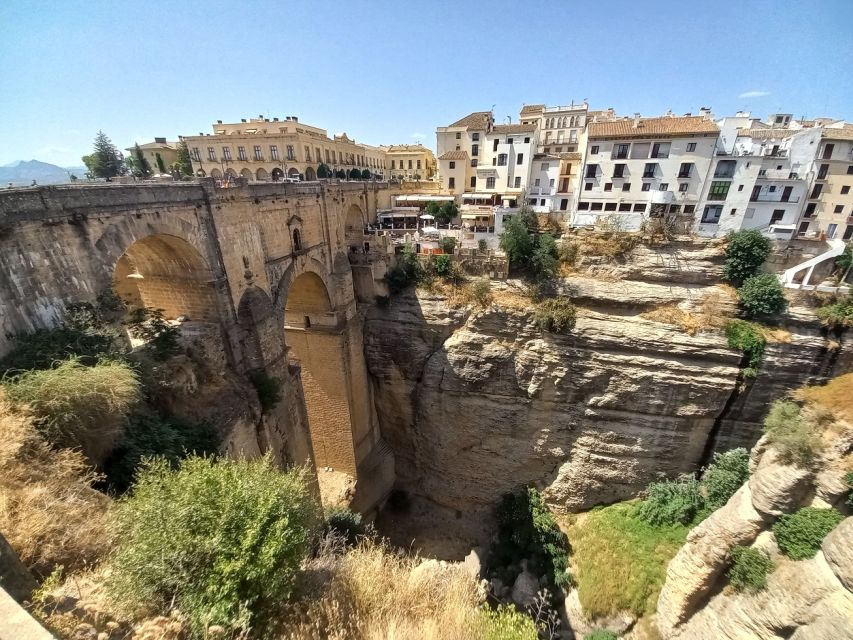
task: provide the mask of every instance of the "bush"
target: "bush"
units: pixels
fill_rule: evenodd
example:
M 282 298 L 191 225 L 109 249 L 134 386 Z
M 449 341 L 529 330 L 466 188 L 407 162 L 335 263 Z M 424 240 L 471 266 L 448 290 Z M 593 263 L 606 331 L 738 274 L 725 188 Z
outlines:
M 445 236 L 440 238 L 439 245 L 442 251 L 446 254 L 453 254 L 456 244 L 456 238 L 451 236 Z
M 736 546 L 730 550 L 731 563 L 728 573 L 729 581 L 737 592 L 755 593 L 767 588 L 767 576 L 774 570 L 774 564 L 767 554 L 759 550 L 743 546 Z
M 742 230 L 729 235 L 729 240 L 726 250 L 726 261 L 724 267 L 724 277 L 735 285 L 739 286 L 757 273 L 771 251 L 771 247 L 769 239 L 756 230 Z
M 424 279 L 424 271 L 412 247 L 407 245 L 398 257 L 397 264 L 386 272 L 385 278 L 389 287 L 389 291 L 393 294 L 398 293 L 409 286 L 416 285 Z
M 712 462 L 701 477 L 700 484 L 706 510 L 713 511 L 725 505 L 731 497 L 749 479 L 749 451 L 744 448 L 738 448 L 722 453 L 715 453 Z
M 482 278 L 474 281 L 467 286 L 472 298 L 476 301 L 478 305 L 485 308 L 490 305 L 492 301 L 491 284 L 487 278 Z
M 617 634 L 611 631 L 607 630 L 596 630 L 584 636 L 584 640 L 618 640 Z
M 263 414 L 269 412 L 272 408 L 276 406 L 281 399 L 281 382 L 278 378 L 269 376 L 265 371 L 256 371 L 250 375 L 250 379 L 257 393 Z
M 372 174 L 371 173 L 368 169 L 363 169 L 360 174 L 360 178 L 363 180 L 368 180 L 370 179 Z
M 816 312 L 826 326 L 838 329 L 845 328 L 853 326 L 853 294 L 843 298 L 839 299 L 832 303 L 819 308 Z
M 559 253 L 559 258 L 560 262 L 570 266 L 575 266 L 579 252 L 579 245 L 575 242 L 569 242 L 564 239 L 560 244 Z
M 219 441 L 217 434 L 213 428 L 205 424 L 191 424 L 172 418 L 165 420 L 155 416 L 139 414 L 131 417 L 123 435 L 103 465 L 106 488 L 115 493 L 123 493 L 129 489 L 135 478 L 138 470 L 146 458 L 161 457 L 175 468 L 180 460 L 190 454 L 205 455 L 217 452 Z
M 144 342 L 144 347 L 152 356 L 156 360 L 162 361 L 181 352 L 179 341 L 180 333 L 179 329 L 171 324 L 165 319 L 162 310 L 157 309 L 139 308 L 130 313 L 125 323 L 131 336 Z
M 848 472 L 845 476 L 845 481 L 847 485 L 850 489 L 850 492 L 846 501 L 846 505 L 853 507 L 853 472 Z
M 819 549 L 824 539 L 829 532 L 844 519 L 843 515 L 835 509 L 824 509 L 812 507 L 805 507 L 794 513 L 782 515 L 773 527 L 773 531 L 780 549 L 787 556 L 795 560 L 800 560 L 813 557 Z
M 475 637 L 479 640 L 538 640 L 539 636 L 538 630 L 533 620 L 528 616 L 520 612 L 512 605 L 500 605 L 495 609 L 484 607 L 480 609 L 476 626 L 477 630 Z
M 769 441 L 778 451 L 783 462 L 805 466 L 811 463 L 820 447 L 819 441 L 807 422 L 802 419 L 800 406 L 790 401 L 784 400 L 778 400 L 773 403 L 764 423 L 764 431 L 767 435 Z
M 334 532 L 340 536 L 350 546 L 355 545 L 358 541 L 359 537 L 364 535 L 366 530 L 362 522 L 362 515 L 352 511 L 345 507 L 333 507 L 326 510 L 324 516 L 325 524 L 324 528 L 326 533 L 330 532 Z
M 446 255 L 439 255 L 435 257 L 434 266 L 436 275 L 446 278 L 451 275 L 453 262 L 450 256 L 445 254 Z
M 741 306 L 751 317 L 772 316 L 784 311 L 787 305 L 783 287 L 776 276 L 772 274 L 762 274 L 749 277 L 737 291 Z
M 487 251 L 488 247 L 487 243 L 485 239 L 482 238 L 478 240 L 478 250 L 483 253 Z
M 496 513 L 498 525 L 497 541 L 493 546 L 489 555 L 489 569 L 507 584 L 512 584 L 520 571 L 521 560 L 528 560 L 530 570 L 536 575 L 545 575 L 551 591 L 556 593 L 558 588 L 571 586 L 572 578 L 568 570 L 568 556 L 570 549 L 568 538 L 560 529 L 538 491 L 532 487 L 518 492 L 504 494 Z M 510 566 L 518 568 L 510 572 Z
M 132 493 L 117 503 L 110 520 L 116 546 L 108 562 L 107 594 L 119 611 L 130 612 L 142 608 L 154 614 L 167 615 L 175 607 L 188 616 L 194 637 L 203 637 L 209 625 L 221 625 L 228 630 L 262 636 L 271 623 L 271 610 L 289 598 L 299 566 L 307 553 L 317 511 L 302 470 L 278 471 L 269 457 L 253 461 L 189 457 L 174 471 L 166 461 L 154 460 L 141 471 Z
M 700 492 L 700 486 L 693 475 L 684 475 L 675 480 L 667 480 L 651 483 L 647 489 L 647 498 L 638 505 L 637 516 L 644 521 L 655 526 L 664 526 L 677 524 L 688 525 L 693 523 L 704 509 L 704 502 Z
M 554 277 L 558 264 L 558 257 L 556 244 L 553 238 L 550 234 L 544 233 L 539 236 L 538 245 L 532 254 L 531 261 L 536 277 L 541 280 L 547 280 Z
M 765 349 L 766 341 L 759 327 L 753 323 L 735 319 L 727 324 L 725 329 L 729 347 L 743 352 L 746 366 L 742 369 L 745 377 L 755 377 Z
M 48 441 L 58 446 L 73 448 L 80 447 L 89 460 L 96 464 L 101 462 L 121 432 L 128 412 L 140 401 L 140 385 L 136 373 L 125 363 L 104 361 L 88 368 L 74 358 L 63 362 L 53 369 L 27 372 L 5 383 L 8 396 L 15 403 L 28 405 L 39 429 Z
M 529 261 L 533 252 L 533 242 L 526 226 L 519 214 L 510 218 L 504 225 L 504 231 L 500 237 L 499 246 L 506 254 L 511 265 L 517 267 L 526 265 Z
M 555 333 L 568 333 L 574 328 L 576 321 L 576 309 L 569 299 L 565 298 L 552 298 L 539 303 L 536 307 L 534 315 L 537 324 L 544 331 Z

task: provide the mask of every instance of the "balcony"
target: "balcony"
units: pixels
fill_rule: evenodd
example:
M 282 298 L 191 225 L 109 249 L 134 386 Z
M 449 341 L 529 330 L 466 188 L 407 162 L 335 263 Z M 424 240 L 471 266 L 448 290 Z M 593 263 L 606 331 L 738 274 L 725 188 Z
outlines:
M 757 178 L 759 180 L 777 180 L 781 181 L 788 180 L 798 180 L 800 179 L 797 173 L 780 170 L 766 170 L 762 173 L 760 172 Z
M 716 179 L 734 179 L 734 170 L 730 171 L 726 170 L 728 171 L 715 172 L 713 176 Z
M 650 200 L 652 204 L 671 204 L 674 200 L 674 193 L 671 191 L 661 191 L 652 191 Z
M 789 196 L 786 198 L 780 195 L 772 194 L 765 194 L 767 195 L 762 195 L 751 197 L 749 201 L 752 202 L 763 202 L 786 203 L 795 203 L 799 202 L 800 196 Z
M 770 149 L 766 149 L 762 154 L 763 156 L 768 157 L 787 157 L 788 153 L 787 149 L 775 149 L 777 150 Z
M 692 176 L 690 172 L 679 172 L 677 177 L 680 179 L 688 179 Z

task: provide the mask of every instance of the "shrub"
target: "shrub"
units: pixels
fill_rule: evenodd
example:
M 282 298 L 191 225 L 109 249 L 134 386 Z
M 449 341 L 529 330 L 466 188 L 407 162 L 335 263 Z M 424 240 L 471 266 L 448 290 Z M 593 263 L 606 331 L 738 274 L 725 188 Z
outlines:
M 176 607 L 188 616 L 194 636 L 201 637 L 209 625 L 220 625 L 230 630 L 263 634 L 271 622 L 269 615 L 273 607 L 289 597 L 301 562 L 306 555 L 317 512 L 302 470 L 278 471 L 269 457 L 253 461 L 189 457 L 175 470 L 163 460 L 152 461 L 140 472 L 133 493 L 119 501 L 110 518 L 116 547 L 108 562 L 107 594 L 119 610 L 129 612 L 142 608 L 154 614 L 167 614 Z
M 363 180 L 368 180 L 370 179 L 372 174 L 371 173 L 368 169 L 363 169 L 360 174 L 360 178 Z
M 543 281 L 554 277 L 558 264 L 558 257 L 556 244 L 553 238 L 550 234 L 545 233 L 539 236 L 538 245 L 532 254 L 531 261 L 536 277 Z
M 744 377 L 755 377 L 763 355 L 766 341 L 758 326 L 753 323 L 735 319 L 727 324 L 725 329 L 729 347 L 743 352 L 746 366 L 743 370 Z
M 110 547 L 104 520 L 110 500 L 91 486 L 97 477 L 80 451 L 52 447 L 38 432 L 31 415 L 14 408 L 0 391 L 0 530 L 27 566 L 38 578 L 46 578 L 58 564 L 71 572 L 96 564 Z
M 393 294 L 398 293 L 409 286 L 416 285 L 424 279 L 424 271 L 412 247 L 407 245 L 398 257 L 397 264 L 386 272 L 385 278 L 389 287 L 389 291 Z
M 767 435 L 770 443 L 779 451 L 780 457 L 783 461 L 790 464 L 809 465 L 813 460 L 820 445 L 819 441 L 806 421 L 802 419 L 800 407 L 795 403 L 785 400 L 778 400 L 773 403 L 764 423 L 764 431 Z
M 584 636 L 584 640 L 618 640 L 617 634 L 611 631 L 607 630 L 603 630 L 599 629 L 601 630 L 596 630 Z
M 104 361 L 88 368 L 74 358 L 63 362 L 53 369 L 27 372 L 6 383 L 7 396 L 16 403 L 27 405 L 35 418 L 38 428 L 49 442 L 62 447 L 80 447 L 89 460 L 97 464 L 110 449 L 121 432 L 128 412 L 140 399 L 140 385 L 136 373 L 125 363 Z
M 114 493 L 123 493 L 129 489 L 144 459 L 161 456 L 166 461 L 175 468 L 180 460 L 190 454 L 202 455 L 215 453 L 218 449 L 219 439 L 214 429 L 207 424 L 191 424 L 172 418 L 165 420 L 155 416 L 138 414 L 131 417 L 122 437 L 103 465 L 106 487 Z
M 737 592 L 755 593 L 766 588 L 767 584 L 767 576 L 774 570 L 774 564 L 767 554 L 759 550 L 743 546 L 736 546 L 730 550 L 731 563 L 728 573 L 729 581 Z
M 475 637 L 479 640 L 538 640 L 539 632 L 533 620 L 528 616 L 520 612 L 512 605 L 500 605 L 495 609 L 484 607 L 479 610 L 478 619 L 476 626 L 477 630 Z
M 456 244 L 456 238 L 451 236 L 445 236 L 440 238 L 439 245 L 442 251 L 446 254 L 453 254 Z
M 482 238 L 478 240 L 478 250 L 481 252 L 486 252 L 488 248 L 488 247 L 487 243 L 485 239 Z
M 441 277 L 446 277 L 452 274 L 452 261 L 450 255 L 439 255 L 435 257 L 434 268 L 437 275 Z
M 497 541 L 493 546 L 489 555 L 489 569 L 508 584 L 512 584 L 520 570 L 509 571 L 510 566 L 519 567 L 522 559 L 528 560 L 530 569 L 535 575 L 545 575 L 552 592 L 572 584 L 572 577 L 568 570 L 568 556 L 570 548 L 567 536 L 561 531 L 538 491 L 532 487 L 518 492 L 504 494 L 496 513 L 498 525 Z
M 533 250 L 533 243 L 527 227 L 519 214 L 510 218 L 504 225 L 504 231 L 500 237 L 499 246 L 506 254 L 511 265 L 516 267 L 526 265 L 532 256 Z
M 157 360 L 164 360 L 181 352 L 179 341 L 180 333 L 179 329 L 168 322 L 165 318 L 162 311 L 157 309 L 139 308 L 130 313 L 125 323 L 131 336 L 145 343 L 144 348 Z
M 675 480 L 667 480 L 651 483 L 647 489 L 647 498 L 638 505 L 637 516 L 642 520 L 654 526 L 664 526 L 677 524 L 688 525 L 694 522 L 704 508 L 704 502 L 700 492 L 700 486 L 693 475 L 684 475 Z
M 836 329 L 845 328 L 853 326 L 853 295 L 849 295 L 845 298 L 839 299 L 832 303 L 819 308 L 816 312 L 824 324 Z
M 491 285 L 487 278 L 482 278 L 474 281 L 467 287 L 473 299 L 482 307 L 487 307 L 492 302 Z
M 835 261 L 835 266 L 838 271 L 843 276 L 844 273 L 853 266 L 853 244 L 848 243 L 841 255 L 838 256 Z
M 850 492 L 846 501 L 846 505 L 853 507 L 853 472 L 848 472 L 845 476 L 845 481 L 847 485 L 850 489 Z
M 266 372 L 261 370 L 255 372 L 250 375 L 250 379 L 256 391 L 263 413 L 269 412 L 281 399 L 281 382 L 278 378 L 269 376 Z
M 560 243 L 559 254 L 559 260 L 564 264 L 571 266 L 575 266 L 579 252 L 579 245 L 575 242 L 571 242 L 564 240 Z
M 724 277 L 736 286 L 740 285 L 749 278 L 757 273 L 771 251 L 771 247 L 769 239 L 756 230 L 742 230 L 731 234 L 726 249 L 726 261 L 724 267 Z
M 812 507 L 805 507 L 794 513 L 782 515 L 773 527 L 773 531 L 780 549 L 787 556 L 795 560 L 800 560 L 813 557 L 819 549 L 826 535 L 838 524 L 844 519 L 843 515 L 835 509 L 824 509 Z
M 744 448 L 738 448 L 722 453 L 715 453 L 713 460 L 702 476 L 700 483 L 706 510 L 713 511 L 725 505 L 731 497 L 749 479 L 749 451 Z
M 355 545 L 358 541 L 359 537 L 364 535 L 366 530 L 362 522 L 362 515 L 352 511 L 345 507 L 333 507 L 326 510 L 324 516 L 325 523 L 324 528 L 326 532 L 334 532 L 340 536 L 349 545 Z
M 737 291 L 740 299 L 740 305 L 751 317 L 772 316 L 782 312 L 787 307 L 787 302 L 782 285 L 774 274 L 762 274 L 749 277 Z
M 542 330 L 554 333 L 568 333 L 574 328 L 576 321 L 576 309 L 569 299 L 565 298 L 554 298 L 545 300 L 537 305 L 534 314 L 536 322 Z

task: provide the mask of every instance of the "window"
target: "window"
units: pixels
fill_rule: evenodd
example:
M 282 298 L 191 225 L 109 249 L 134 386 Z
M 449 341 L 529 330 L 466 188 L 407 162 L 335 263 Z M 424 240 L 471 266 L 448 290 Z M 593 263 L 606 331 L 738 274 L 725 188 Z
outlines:
M 493 152 L 496 152 L 498 148 L 499 143 L 498 139 L 495 139 L 493 142 Z
M 680 183 L 679 186 L 679 192 L 683 193 L 688 191 L 689 185 L 688 183 Z
M 765 177 L 766 175 L 766 169 L 760 169 L 759 172 L 759 177 Z
M 329 150 L 327 149 L 325 149 L 325 158 L 327 165 L 330 161 L 330 157 Z
M 731 183 L 727 181 L 712 181 L 709 189 L 708 200 L 725 200 L 727 196 Z
M 277 161 L 279 160 L 277 145 L 271 145 L 270 148 L 270 155 L 272 160 Z
M 784 209 L 778 209 L 773 211 L 769 224 L 775 224 L 781 222 L 784 217 L 785 211 Z
M 539 186 L 540 184 L 540 179 L 538 178 L 536 178 L 534 184 L 534 186 Z
M 497 160 L 497 165 L 500 166 L 506 166 L 507 162 L 508 155 L 506 154 L 499 154 Z
M 616 211 L 617 203 L 613 202 L 614 203 L 607 202 L 609 203 L 605 203 L 604 211 Z
M 479 132 L 475 132 L 473 133 L 472 134 L 472 141 L 477 142 L 480 140 L 480 136 Z
M 222 148 L 223 156 L 223 157 L 225 161 L 231 161 L 232 158 L 231 155 L 230 147 L 226 146 Z
M 590 153 L 593 154 L 597 154 L 599 151 L 599 146 L 595 145 L 591 147 Z
M 701 222 L 705 224 L 718 224 L 722 211 L 722 205 L 707 205 L 702 216 Z
M 311 162 L 311 151 L 309 146 L 305 145 L 304 149 L 306 162 Z M 354 161 L 353 164 L 355 163 Z
M 476 168 L 478 165 L 478 159 L 475 158 L 470 161 L 470 166 Z
M 646 204 L 644 203 L 635 203 L 633 209 L 634 212 L 644 212 L 646 208 Z
M 554 179 L 549 179 L 549 185 L 550 187 L 554 187 L 555 181 Z
M 596 164 L 589 164 L 586 168 L 586 178 L 595 178 L 597 174 L 597 168 L 598 168 Z
M 287 159 L 293 161 L 295 160 L 295 151 L 293 146 L 291 145 L 287 145 Z
M 823 152 L 822 159 L 831 159 L 834 148 L 834 144 L 825 144 Z
M 744 213 L 744 218 L 748 219 L 752 219 L 754 217 L 755 209 L 753 208 L 747 208 L 745 214 Z M 733 211 L 735 211 L 734 208 Z
M 217 159 L 214 147 L 208 147 L 208 156 L 209 160 L 216 161 Z
M 559 209 L 562 211 L 566 211 L 568 207 L 568 199 L 561 199 Z
M 776 191 L 776 187 L 775 185 L 771 185 L 768 190 L 769 190 L 770 193 L 774 193 Z
M 595 202 L 591 203 L 591 210 L 596 211 L 601 211 L 603 207 L 603 203 L 599 202 Z
M 738 185 L 738 187 L 737 191 L 741 192 L 742 190 L 743 192 L 744 185 L 742 184 L 740 185 Z
M 292 235 L 293 237 L 293 251 L 296 252 L 300 251 L 302 247 L 300 230 L 295 228 Z
M 836 205 L 834 209 L 834 213 L 837 214 L 838 214 L 842 213 L 844 208 L 843 205 Z
M 521 178 L 520 176 L 516 176 L 514 180 L 514 187 L 516 188 L 520 188 L 521 186 Z
M 395 162 L 396 162 L 393 158 L 391 161 L 391 169 L 394 170 L 395 168 Z
M 632 205 L 629 203 L 620 203 L 619 205 L 619 209 L 617 209 L 621 212 L 630 212 L 631 210 Z
M 670 205 L 669 208 L 669 213 L 676 213 L 676 214 L 680 213 L 681 206 L 679 205 Z
M 549 163 L 545 162 L 543 163 L 541 163 L 541 171 L 548 171 L 549 169 Z
M 813 199 L 819 198 L 821 194 L 823 186 L 822 184 L 817 184 L 815 185 L 814 185 L 813 189 L 809 197 Z
M 471 189 L 475 189 L 476 187 L 476 177 L 474 176 L 472 176 L 470 180 L 470 187 Z
M 522 153 L 518 153 L 516 159 L 516 164 L 519 165 L 523 164 L 524 160 L 524 154 Z
M 650 158 L 669 158 L 670 143 L 666 142 L 664 143 L 653 143 Z
M 681 163 L 678 175 L 679 178 L 689 178 L 691 175 L 693 163 Z
M 686 151 L 689 152 L 694 152 L 696 148 L 696 143 L 688 143 L 687 146 Z
M 824 164 L 820 165 L 819 170 L 817 174 L 817 179 L 822 180 L 826 178 L 828 172 L 829 166 L 828 164 Z
M 588 210 L 589 208 L 589 202 L 579 202 L 578 205 L 578 210 Z
M 449 169 L 455 169 L 456 165 L 455 161 L 449 161 Z M 393 161 L 392 164 L 393 165 Z M 393 168 L 393 166 L 391 167 Z
M 614 169 L 613 178 L 624 178 L 624 173 L 626 166 L 625 164 L 615 164 Z
M 496 185 L 496 178 L 494 177 L 488 177 L 486 180 L 486 188 L 489 189 L 494 189 Z
M 616 159 L 624 159 L 628 158 L 628 154 L 630 145 L 628 144 L 616 144 L 613 148 L 612 157 Z
M 631 191 L 630 190 L 631 184 L 629 183 L 623 183 L 622 187 L 622 191 L 625 192 Z
M 810 217 L 814 214 L 816 207 L 816 203 L 809 203 L 806 208 L 804 212 L 804 217 Z
M 254 148 L 254 156 L 255 160 L 262 160 L 263 156 L 262 155 L 261 147 L 259 145 L 255 145 Z
M 461 140 L 461 132 L 456 132 L 455 135 L 455 139 L 459 140 L 460 138 Z
M 419 171 L 422 167 L 421 165 L 422 161 L 423 160 L 418 159 L 416 162 L 416 167 Z
M 473 144 L 471 148 L 471 155 L 474 156 L 478 156 L 479 152 L 479 145 L 477 144 Z
M 593 183 L 589 182 L 587 182 L 586 184 L 585 182 L 584 189 L 586 191 L 591 191 L 593 187 Z
M 412 161 L 410 158 L 408 161 L 408 168 L 410 171 L 413 167 L 412 166 Z
M 828 225 L 826 234 L 829 239 L 834 238 L 836 234 L 838 225 L 833 223 Z
M 668 183 L 660 183 L 659 187 L 659 191 L 667 191 L 668 189 Z
M 512 145 L 514 141 L 514 139 L 512 138 L 507 138 L 507 143 L 508 145 Z
M 841 189 L 840 193 L 843 195 L 845 195 L 849 193 L 850 191 L 850 186 L 842 186 Z
M 450 189 L 454 189 L 455 187 L 455 179 L 454 177 L 450 177 L 448 180 L 448 188 Z
M 646 163 L 644 169 L 643 178 L 654 178 L 656 170 L 657 164 L 655 163 Z
M 525 137 L 524 140 L 525 143 L 530 143 L 530 137 Z
M 736 167 L 736 160 L 720 160 L 717 164 L 714 174 L 714 178 L 733 178 Z
M 849 175 L 853 175 L 853 165 L 848 165 L 847 172 L 845 172 Z
M 612 191 L 612 183 L 608 182 L 609 183 L 605 183 L 604 187 L 604 191 L 608 192 Z
M 650 183 L 643 183 L 641 189 L 642 192 L 650 191 L 651 185 Z
M 684 213 L 687 214 L 691 214 L 695 212 L 695 206 L 697 205 L 685 205 L 684 209 Z

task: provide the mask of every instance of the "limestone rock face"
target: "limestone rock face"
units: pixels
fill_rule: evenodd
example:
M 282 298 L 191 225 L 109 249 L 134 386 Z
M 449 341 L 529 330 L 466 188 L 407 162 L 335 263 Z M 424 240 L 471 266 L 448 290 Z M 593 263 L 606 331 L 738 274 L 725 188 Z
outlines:
M 827 562 L 834 573 L 841 582 L 849 591 L 853 592 L 853 517 L 848 517 L 827 535 L 822 546 L 822 550 Z
M 523 609 L 533 603 L 539 590 L 539 581 L 535 575 L 525 569 L 517 577 L 512 588 L 512 600 L 519 608 Z
M 756 510 L 765 515 L 778 516 L 791 511 L 802 503 L 810 489 L 811 471 L 800 467 L 783 463 L 774 449 L 768 449 L 756 466 L 749 479 L 749 487 L 752 499 L 752 503 Z

